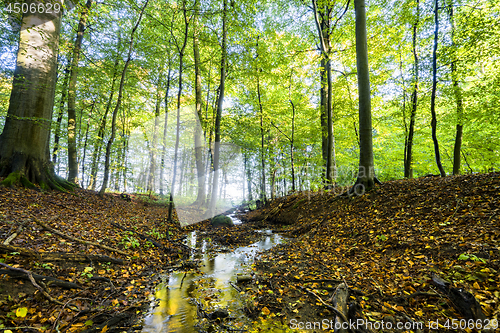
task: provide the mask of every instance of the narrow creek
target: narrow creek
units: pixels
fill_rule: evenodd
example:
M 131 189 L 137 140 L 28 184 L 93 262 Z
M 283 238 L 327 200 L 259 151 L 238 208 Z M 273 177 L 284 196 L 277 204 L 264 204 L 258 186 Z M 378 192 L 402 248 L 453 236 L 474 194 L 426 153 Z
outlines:
M 238 287 L 236 277 L 240 274 L 247 275 L 252 273 L 251 266 L 257 254 L 262 251 L 269 249 L 282 242 L 284 238 L 278 234 L 274 234 L 269 230 L 256 230 L 262 235 L 259 241 L 247 246 L 238 247 L 230 252 L 218 253 L 209 250 L 210 241 L 195 231 L 189 234 L 185 244 L 198 250 L 191 255 L 191 259 L 199 263 L 198 271 L 173 271 L 163 276 L 156 289 L 155 296 L 149 312 L 145 318 L 142 333 L 191 332 L 197 331 L 202 324 L 204 331 L 207 327 L 205 323 L 199 321 L 197 303 L 202 305 L 206 313 L 212 313 L 218 309 L 226 310 L 231 319 L 230 324 L 233 328 L 244 329 L 250 322 L 243 312 L 244 304 L 242 296 L 234 286 Z M 241 224 L 241 221 L 234 217 L 230 216 L 235 224 Z

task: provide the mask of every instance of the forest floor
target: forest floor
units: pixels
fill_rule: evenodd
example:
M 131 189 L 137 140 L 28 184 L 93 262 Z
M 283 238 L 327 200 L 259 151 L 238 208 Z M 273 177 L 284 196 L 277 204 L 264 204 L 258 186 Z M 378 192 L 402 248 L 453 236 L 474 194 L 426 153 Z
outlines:
M 332 327 L 335 316 L 331 307 L 331 298 L 337 287 L 344 282 L 348 287 L 349 318 L 366 319 L 378 324 L 369 327 L 385 332 L 438 332 L 454 331 L 474 332 L 490 323 L 492 328 L 498 326 L 500 309 L 500 173 L 445 177 L 431 177 L 386 182 L 362 196 L 340 197 L 332 192 L 298 193 L 275 200 L 263 210 L 251 212 L 246 218 L 250 221 L 259 221 L 274 224 L 275 228 L 281 227 L 283 234 L 292 237 L 288 243 L 274 248 L 262 255 L 257 263 L 257 288 L 252 288 L 254 312 L 259 321 L 269 321 L 268 326 L 276 325 L 274 331 L 280 331 L 279 327 L 300 328 L 317 332 Z M 462 300 L 473 295 L 482 309 L 474 306 L 474 299 Z M 364 317 L 354 315 L 362 309 Z M 363 328 L 355 325 L 350 328 Z
M 254 281 L 243 286 L 243 293 L 248 301 L 248 311 L 255 323 L 255 331 L 266 330 L 273 332 L 313 328 L 310 332 L 325 328 L 335 316 L 330 297 L 341 283 L 348 285 L 350 309 L 374 322 L 424 322 L 424 331 L 447 331 L 446 322 L 464 326 L 463 318 L 476 318 L 474 327 L 499 318 L 500 298 L 500 173 L 439 178 L 433 177 L 386 182 L 362 196 L 340 197 L 331 192 L 298 193 L 274 200 L 266 207 L 242 217 L 247 222 L 240 226 L 210 230 L 208 220 L 186 228 L 166 223 L 167 209 L 144 196 L 131 195 L 131 202 L 121 199 L 119 195 L 108 194 L 101 198 L 94 192 L 77 189 L 74 193 L 42 192 L 20 188 L 0 188 L 0 266 L 0 312 L 0 330 L 16 332 L 140 332 L 141 319 L 151 303 L 157 282 L 154 277 L 170 268 L 189 269 L 189 250 L 181 241 L 183 236 L 193 229 L 204 229 L 207 237 L 229 248 L 255 242 L 254 228 L 270 228 L 285 235 L 289 241 L 263 254 L 256 263 Z M 13 276 L 15 268 L 66 281 L 39 283 L 45 295 L 29 281 Z M 480 304 L 484 317 L 478 317 L 477 308 L 466 314 L 454 295 L 467 295 L 464 291 L 470 292 Z M 435 281 L 448 280 L 444 292 Z M 14 233 L 19 234 L 5 246 L 5 242 Z M 430 322 L 442 325 L 432 329 L 427 326 Z M 164 236 L 169 229 L 169 240 Z M 465 327 L 463 331 L 475 331 Z

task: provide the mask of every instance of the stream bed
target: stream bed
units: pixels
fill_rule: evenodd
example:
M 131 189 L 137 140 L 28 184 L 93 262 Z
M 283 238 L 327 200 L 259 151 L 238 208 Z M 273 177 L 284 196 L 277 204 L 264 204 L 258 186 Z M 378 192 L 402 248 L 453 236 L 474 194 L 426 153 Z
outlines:
M 208 315 L 219 309 L 228 314 L 231 319 L 227 324 L 234 329 L 244 329 L 250 322 L 243 312 L 244 304 L 242 296 L 236 288 L 245 289 L 237 285 L 237 274 L 251 275 L 254 258 L 259 252 L 270 249 L 284 240 L 282 236 L 273 233 L 269 230 L 256 230 L 262 234 L 260 240 L 250 245 L 239 247 L 228 252 L 219 253 L 209 250 L 211 242 L 196 231 L 189 233 L 185 244 L 198 250 L 191 255 L 191 259 L 199 264 L 198 269 L 189 271 L 184 270 L 174 271 L 162 276 L 155 293 L 155 298 L 152 302 L 151 308 L 144 321 L 142 333 L 193 332 L 201 329 L 206 330 L 209 325 L 206 320 L 199 321 L 197 302 Z M 242 222 L 230 216 L 237 225 Z

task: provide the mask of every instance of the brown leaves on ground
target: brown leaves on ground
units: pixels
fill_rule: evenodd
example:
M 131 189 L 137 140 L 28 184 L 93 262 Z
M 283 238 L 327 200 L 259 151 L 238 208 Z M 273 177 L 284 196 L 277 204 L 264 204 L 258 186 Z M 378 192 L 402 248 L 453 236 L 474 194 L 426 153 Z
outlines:
M 167 208 L 155 205 L 146 205 L 141 202 L 123 200 L 117 195 L 106 194 L 102 199 L 94 192 L 77 189 L 74 193 L 50 192 L 39 192 L 22 188 L 13 189 L 0 187 L 0 241 L 4 242 L 22 223 L 25 229 L 9 244 L 41 252 L 63 252 L 102 255 L 125 260 L 125 265 L 94 262 L 68 262 L 60 261 L 46 262 L 22 256 L 18 253 L 0 253 L 0 260 L 8 265 L 25 269 L 41 275 L 49 276 L 76 283 L 81 286 L 81 290 L 66 290 L 47 284 L 46 289 L 53 298 L 68 304 L 64 307 L 50 302 L 27 281 L 10 278 L 6 275 L 0 275 L 0 328 L 30 327 L 28 331 L 46 331 L 57 328 L 61 332 L 73 332 L 96 326 L 101 323 L 104 329 L 107 320 L 127 311 L 132 315 L 121 315 L 131 326 L 133 315 L 139 315 L 148 301 L 149 295 L 154 294 L 154 286 L 151 277 L 153 271 L 164 268 L 185 255 L 186 249 L 168 241 L 165 236 L 168 231 L 171 239 L 179 238 L 186 232 L 177 225 L 166 223 Z M 128 256 L 112 252 L 97 246 L 93 246 L 66 239 L 42 228 L 36 221 L 41 221 L 53 228 L 72 237 L 100 244 L 126 252 Z M 154 239 L 165 247 L 161 250 L 142 238 L 137 233 Z M 112 225 L 117 224 L 137 232 L 121 230 Z M 80 310 L 72 311 L 75 306 Z
M 314 321 L 334 317 L 325 307 L 298 288 L 305 287 L 327 300 L 340 282 L 345 281 L 352 290 L 351 295 L 361 304 L 365 316 L 376 321 L 397 319 L 420 321 L 439 320 L 442 325 L 449 319 L 462 319 L 451 302 L 433 286 L 431 279 L 436 275 L 473 294 L 480 303 L 487 318 L 491 320 L 500 318 L 500 280 L 499 276 L 500 240 L 500 173 L 478 175 L 458 176 L 442 178 L 432 177 L 388 182 L 359 197 L 336 197 L 332 192 L 300 193 L 276 200 L 266 210 L 252 213 L 249 218 L 255 220 L 267 215 L 275 207 L 280 206 L 280 212 L 268 218 L 277 223 L 288 223 L 289 235 L 299 237 L 264 254 L 258 263 L 260 289 L 256 293 L 256 308 L 264 306 L 272 312 L 280 314 L 283 323 L 289 323 L 292 318 Z

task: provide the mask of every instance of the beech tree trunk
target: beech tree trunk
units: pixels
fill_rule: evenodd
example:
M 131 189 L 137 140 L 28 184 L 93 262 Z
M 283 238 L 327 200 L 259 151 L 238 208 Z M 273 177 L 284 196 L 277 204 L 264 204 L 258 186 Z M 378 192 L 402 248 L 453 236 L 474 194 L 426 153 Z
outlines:
M 355 0 L 356 38 L 356 48 L 357 70 L 359 98 L 359 126 L 360 148 L 360 159 L 358 175 L 356 184 L 361 184 L 367 190 L 373 187 L 375 182 L 373 153 L 372 134 L 371 105 L 370 84 L 367 45 L 365 2 L 364 0 Z
M 82 44 L 88 13 L 92 4 L 92 0 L 88 0 L 81 14 L 78 27 L 77 34 L 73 50 L 72 61 L 70 69 L 70 76 L 68 90 L 68 172 L 68 181 L 72 183 L 78 184 L 78 169 L 76 135 L 76 87 L 78 72 L 78 68 Z
M 60 13 L 41 13 L 37 12 L 29 12 L 24 15 L 22 20 L 16 66 L 8 111 L 3 131 L 0 137 L 0 176 L 9 176 L 2 183 L 9 186 L 20 181 L 26 186 L 31 186 L 33 182 L 39 184 L 43 188 L 73 188 L 69 184 L 55 175 L 53 166 L 50 162 L 50 152 L 49 148 L 50 132 L 54 102 L 57 65 L 57 57 L 61 19 Z
M 132 30 L 130 39 L 127 59 L 125 62 L 121 77 L 116 105 L 112 115 L 111 134 L 106 147 L 105 165 L 104 172 L 103 183 L 99 193 L 100 196 L 103 196 L 107 187 L 109 178 L 109 174 L 111 149 L 116 133 L 116 120 L 117 116 L 121 103 L 123 93 L 123 89 L 125 80 L 127 68 L 131 60 L 132 51 L 134 42 L 134 35 L 142 19 L 142 17 L 149 0 L 146 0 L 138 19 L 133 29 Z
M 193 47 L 194 59 L 195 80 L 194 84 L 195 94 L 195 109 L 200 123 L 195 125 L 194 141 L 195 147 L 195 158 L 197 174 L 197 197 L 194 203 L 196 205 L 203 205 L 206 199 L 205 176 L 205 167 L 203 161 L 203 152 L 204 148 L 202 134 L 202 127 L 204 124 L 202 110 L 202 97 L 200 65 L 200 60 L 198 31 L 197 14 L 199 10 L 199 1 L 196 0 L 195 3 Z
M 453 166 L 453 175 L 457 175 L 460 174 L 461 160 L 461 152 L 463 129 L 463 125 L 464 109 L 463 105 L 462 92 L 460 87 L 459 82 L 457 71 L 457 61 L 455 57 L 451 64 L 451 70 L 452 82 L 457 108 L 457 119 L 455 141 L 454 145 Z M 452 47 L 456 47 L 455 40 L 455 28 L 453 12 L 453 2 L 452 2 L 449 10 L 450 18 L 452 29 L 451 33 L 452 43 Z
M 217 103 L 217 110 L 215 123 L 214 154 L 213 164 L 214 172 L 210 206 L 208 211 L 210 216 L 214 216 L 217 202 L 217 197 L 219 182 L 219 172 L 220 174 L 219 166 L 220 144 L 220 128 L 223 106 L 225 87 L 227 57 L 227 0 L 223 0 L 222 23 L 223 30 L 222 33 L 221 56 L 220 81 L 219 93 Z
M 437 137 L 437 119 L 435 109 L 435 105 L 437 82 L 437 57 L 438 37 L 439 27 L 438 4 L 438 0 L 435 0 L 434 16 L 435 20 L 434 41 L 433 47 L 432 70 L 432 75 L 433 79 L 432 81 L 431 104 L 431 114 L 432 118 L 431 122 L 432 134 L 432 138 L 434 146 L 435 157 L 436 163 L 440 173 L 441 177 L 445 177 L 446 175 L 445 171 L 442 165 L 441 160 L 438 140 Z
M 411 109 L 409 129 L 408 136 L 406 144 L 406 152 L 404 170 L 404 178 L 413 178 L 413 170 L 412 166 L 413 156 L 413 146 L 414 130 L 418 101 L 419 70 L 419 62 L 417 50 L 417 32 L 419 21 L 420 13 L 419 4 L 419 0 L 416 0 L 416 18 L 413 25 L 412 40 L 413 47 L 414 67 L 414 84 L 413 91 L 411 99 Z
M 178 49 L 179 53 L 179 70 L 177 102 L 177 114 L 176 135 L 176 139 L 174 153 L 173 169 L 173 173 L 172 180 L 170 188 L 170 200 L 168 216 L 168 222 L 173 222 L 173 211 L 174 205 L 173 201 L 176 182 L 177 171 L 178 155 L 179 142 L 180 138 L 180 116 L 181 100 L 183 85 L 183 72 L 184 64 L 183 66 L 184 54 L 187 43 L 189 27 L 189 22 L 187 16 L 187 12 L 186 3 L 187 2 L 183 1 L 182 6 L 183 13 L 185 26 L 184 33 L 184 37 L 183 41 L 182 46 L 176 45 Z

